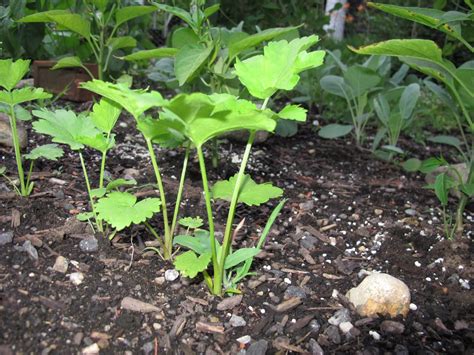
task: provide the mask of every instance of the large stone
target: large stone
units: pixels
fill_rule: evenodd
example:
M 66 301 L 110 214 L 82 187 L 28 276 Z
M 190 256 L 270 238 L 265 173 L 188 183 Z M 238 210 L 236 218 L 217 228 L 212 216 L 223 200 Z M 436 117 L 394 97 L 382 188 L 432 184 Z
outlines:
M 390 275 L 382 273 L 373 273 L 368 276 L 356 287 L 349 290 L 346 295 L 350 301 L 354 304 L 359 315 L 366 317 L 374 317 L 378 314 L 387 315 L 394 317 L 400 314 L 406 316 L 409 310 L 410 300 L 410 292 L 408 287 L 405 283 Z
M 13 147 L 12 133 L 9 121 L 9 117 L 4 113 L 0 113 L 0 145 L 6 146 Z M 21 122 L 17 120 L 17 129 L 19 138 L 20 146 L 23 150 L 27 144 L 27 132 L 24 126 Z
M 241 131 L 233 131 L 226 134 L 224 136 L 230 140 L 242 143 L 247 143 L 249 134 L 248 131 L 244 130 L 239 130 Z M 269 133 L 265 131 L 257 131 L 255 139 L 254 144 L 260 144 L 264 142 L 268 139 L 269 135 Z

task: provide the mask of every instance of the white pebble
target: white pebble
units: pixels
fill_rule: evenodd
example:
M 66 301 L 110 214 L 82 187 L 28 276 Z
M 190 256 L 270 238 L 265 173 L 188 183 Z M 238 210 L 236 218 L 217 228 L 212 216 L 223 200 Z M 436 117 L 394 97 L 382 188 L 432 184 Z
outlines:
M 413 303 L 409 303 L 411 304 L 409 306 L 410 310 L 415 311 L 418 309 L 417 305 Z
M 284 282 L 290 285 L 291 285 L 292 282 L 291 281 L 289 278 L 284 278 Z
M 373 339 L 377 341 L 381 339 L 381 337 L 379 333 L 375 331 L 369 331 L 369 336 L 370 334 L 373 338 Z
M 84 278 L 84 274 L 83 274 L 80 272 L 75 272 L 70 274 L 70 281 L 75 285 L 79 285 L 83 282 Z
M 416 267 L 421 267 L 421 263 L 419 261 L 415 261 L 415 263 L 414 263 Z

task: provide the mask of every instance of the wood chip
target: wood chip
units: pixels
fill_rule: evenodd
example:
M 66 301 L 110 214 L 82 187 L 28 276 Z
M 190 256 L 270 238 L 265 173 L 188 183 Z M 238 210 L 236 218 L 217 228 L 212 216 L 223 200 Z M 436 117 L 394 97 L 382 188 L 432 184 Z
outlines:
M 331 274 L 325 273 L 323 273 L 322 276 L 327 279 L 334 280 L 339 280 L 344 278 L 344 276 L 339 276 Z
M 186 325 L 187 319 L 185 316 L 179 315 L 181 316 L 178 316 L 173 324 L 172 329 L 171 329 L 169 334 L 169 338 L 173 340 L 180 335 Z
M 307 271 L 291 269 L 286 268 L 282 268 L 281 270 L 282 272 L 298 274 L 308 274 L 309 272 Z
M 226 298 L 217 305 L 217 310 L 221 311 L 228 310 L 232 309 L 240 304 L 242 301 L 243 296 L 241 295 L 237 295 L 227 298 Z
M 275 307 L 274 308 L 275 311 L 279 313 L 285 312 L 294 308 L 298 306 L 302 303 L 302 300 L 298 297 L 293 297 L 289 299 L 285 301 L 284 301 Z
M 21 222 L 21 216 L 20 212 L 16 209 L 12 209 L 11 214 L 11 224 L 12 228 L 16 228 L 20 226 Z
M 320 231 L 323 232 L 334 228 L 337 227 L 337 224 L 330 224 L 332 225 L 325 226 L 320 228 Z
M 121 308 L 133 311 L 144 313 L 156 312 L 160 312 L 161 309 L 151 304 L 135 299 L 131 297 L 125 297 L 121 302 Z
M 208 306 L 209 304 L 206 300 L 199 298 L 192 297 L 190 296 L 186 296 L 186 298 L 194 303 L 196 303 L 204 306 Z
M 225 329 L 222 325 L 217 324 L 213 323 L 209 323 L 200 321 L 201 322 L 196 323 L 196 330 L 200 332 L 206 333 L 210 333 L 223 334 Z

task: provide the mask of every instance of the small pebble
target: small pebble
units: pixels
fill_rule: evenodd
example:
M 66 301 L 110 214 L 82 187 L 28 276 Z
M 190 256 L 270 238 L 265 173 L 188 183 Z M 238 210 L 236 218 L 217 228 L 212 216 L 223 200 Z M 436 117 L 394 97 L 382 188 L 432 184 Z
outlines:
M 249 335 L 245 335 L 235 340 L 241 344 L 245 345 L 251 342 L 251 337 Z
M 416 311 L 418 308 L 416 304 L 410 303 L 409 308 L 411 309 L 409 310 Z
M 97 239 L 93 238 L 88 238 L 80 241 L 79 246 L 82 251 L 90 253 L 95 252 L 98 250 L 98 243 Z
M 247 323 L 246 322 L 244 318 L 240 316 L 233 314 L 230 319 L 229 322 L 229 324 L 233 327 L 241 327 L 246 326 Z
M 70 281 L 75 285 L 79 285 L 83 282 L 84 278 L 84 274 L 80 272 L 75 272 L 70 274 Z
M 373 330 L 369 331 L 369 336 L 370 334 L 373 338 L 373 339 L 377 341 L 381 339 L 381 337 L 379 333 L 375 331 L 371 331 Z
M 166 280 L 172 282 L 176 280 L 179 276 L 179 272 L 177 270 L 173 269 L 169 269 L 165 271 L 165 276 L 164 276 Z

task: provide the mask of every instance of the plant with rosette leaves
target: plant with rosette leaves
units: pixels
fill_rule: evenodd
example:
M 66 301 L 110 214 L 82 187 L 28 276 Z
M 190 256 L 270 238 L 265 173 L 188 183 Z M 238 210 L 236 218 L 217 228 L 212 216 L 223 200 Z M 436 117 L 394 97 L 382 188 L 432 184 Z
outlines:
M 40 88 L 33 88 L 27 87 L 19 89 L 14 89 L 22 78 L 29 72 L 30 60 L 20 60 L 14 61 L 10 59 L 5 60 L 0 60 L 0 87 L 3 88 L 0 92 L 0 110 L 6 113 L 9 117 L 10 124 L 20 187 L 19 190 L 14 183 L 13 185 L 17 193 L 22 196 L 27 196 L 31 194 L 34 186 L 30 179 L 33 167 L 33 161 L 41 157 L 42 158 L 53 160 L 62 155 L 59 148 L 50 146 L 46 147 L 38 147 L 35 152 L 30 153 L 29 158 L 32 162 L 27 176 L 25 176 L 23 165 L 17 125 L 17 120 L 27 121 L 31 120 L 31 116 L 28 111 L 21 108 L 20 104 L 31 101 L 51 98 L 50 94 L 45 92 Z M 5 176 L 5 170 L 0 174 Z

